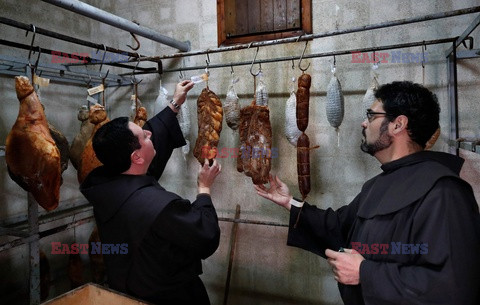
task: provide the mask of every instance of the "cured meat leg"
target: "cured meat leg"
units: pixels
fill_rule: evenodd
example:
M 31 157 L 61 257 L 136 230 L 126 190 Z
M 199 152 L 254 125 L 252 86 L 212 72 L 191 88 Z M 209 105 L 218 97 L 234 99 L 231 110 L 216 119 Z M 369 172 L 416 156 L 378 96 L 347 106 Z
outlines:
M 81 107 L 79 111 L 77 116 L 78 120 L 82 122 L 79 133 L 75 137 L 70 147 L 69 156 L 71 162 L 75 169 L 79 170 L 79 165 L 81 161 L 81 156 L 83 152 L 85 146 L 88 140 L 92 134 L 94 128 L 94 124 L 90 123 L 89 118 L 89 111 L 87 105 Z
M 212 160 L 217 155 L 217 148 L 222 128 L 223 113 L 222 104 L 217 95 L 207 87 L 203 89 L 197 101 L 198 132 L 198 136 L 193 153 L 195 158 L 202 164 L 205 162 L 205 158 Z
M 77 173 L 77 176 L 79 183 L 82 183 L 83 181 L 91 171 L 97 167 L 101 166 L 102 164 L 97 158 L 93 149 L 92 140 L 95 133 L 100 127 L 109 121 L 105 110 L 103 106 L 97 104 L 92 106 L 91 107 L 89 117 L 90 122 L 95 125 L 94 129 L 91 136 L 87 142 L 81 156 L 80 169 Z
M 24 189 L 32 194 L 35 199 L 42 207 L 48 211 L 55 209 L 58 205 L 59 201 L 59 191 L 61 183 L 61 174 L 60 153 L 49 131 L 48 123 L 44 113 L 43 108 L 33 87 L 30 83 L 27 77 L 19 76 L 15 78 L 17 96 L 20 102 L 20 106 L 17 119 L 6 139 L 6 161 L 11 178 Z
M 141 127 L 146 123 L 147 119 L 147 112 L 145 107 L 138 107 L 138 109 L 136 111 L 136 115 L 134 119 L 134 123 Z

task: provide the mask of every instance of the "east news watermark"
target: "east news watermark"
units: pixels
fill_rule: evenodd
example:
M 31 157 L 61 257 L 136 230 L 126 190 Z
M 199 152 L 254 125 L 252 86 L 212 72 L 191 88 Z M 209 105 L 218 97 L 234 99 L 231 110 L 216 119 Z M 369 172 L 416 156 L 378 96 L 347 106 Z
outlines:
M 248 146 L 234 147 L 226 147 L 220 148 L 208 146 L 202 146 L 201 153 L 201 158 L 206 158 L 211 159 L 215 157 L 220 158 L 236 158 L 249 159 L 272 158 L 277 158 L 279 155 L 279 151 L 277 147 L 269 148 L 252 147 L 247 145 Z
M 90 254 L 101 254 L 105 255 L 114 254 L 128 254 L 128 243 L 114 244 L 107 244 L 99 242 L 92 242 L 89 244 L 85 244 L 75 243 L 69 244 L 58 242 L 51 242 L 51 254 Z
M 362 52 L 352 52 L 352 58 L 351 63 L 371 63 L 375 64 L 382 63 L 403 64 L 416 63 L 424 63 L 428 62 L 429 58 L 429 54 L 426 52 L 417 52 L 417 53 L 397 51 L 390 52 L 376 52 L 372 53 Z
M 98 52 L 98 53 L 93 51 L 89 53 L 84 52 L 80 52 L 67 53 L 56 51 L 51 51 L 52 58 L 51 63 L 69 64 L 82 63 L 89 63 L 87 62 L 96 63 L 108 63 L 112 62 L 119 63 L 124 63 L 129 61 L 129 57 L 127 53 L 120 53 Z
M 401 254 L 405 255 L 414 254 L 422 254 L 420 255 L 428 254 L 428 243 L 418 243 L 414 244 L 397 242 L 391 242 L 390 244 L 384 243 L 377 243 L 367 244 L 359 242 L 351 242 L 351 247 L 355 250 L 361 254 L 374 254 L 372 255 L 380 254 L 384 255 L 387 254 L 396 255 Z

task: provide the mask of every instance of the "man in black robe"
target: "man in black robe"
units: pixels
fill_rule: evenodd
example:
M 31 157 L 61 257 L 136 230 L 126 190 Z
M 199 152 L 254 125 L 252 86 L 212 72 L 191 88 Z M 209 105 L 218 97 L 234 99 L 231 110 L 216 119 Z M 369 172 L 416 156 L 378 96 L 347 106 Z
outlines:
M 436 96 L 423 86 L 409 82 L 394 82 L 383 86 L 375 94 L 376 100 L 367 111 L 367 117 L 362 124 L 363 139 L 361 149 L 379 160 L 383 172 L 365 183 L 361 191 L 350 204 L 342 207 L 335 211 L 330 208 L 323 210 L 304 202 L 293 199 L 286 185 L 277 177 L 271 176 L 269 189 L 262 185 L 255 186 L 258 194 L 291 211 L 287 244 L 313 252 L 327 259 L 339 284 L 340 293 L 345 304 L 357 305 L 420 304 L 469 305 L 480 304 L 480 219 L 478 206 L 470 185 L 458 176 L 464 160 L 446 153 L 425 151 L 425 144 L 439 127 L 439 106 Z
M 175 113 L 185 101 L 187 92 L 194 86 L 189 80 L 177 84 L 172 103 L 145 124 L 143 129 L 131 122 L 125 117 L 117 118 L 101 127 L 96 133 L 93 140 L 93 147 L 98 158 L 104 164 L 90 173 L 80 188 L 85 197 L 92 203 L 102 245 L 108 250 L 103 252 L 107 273 L 107 282 L 111 288 L 157 304 L 210 304 L 207 292 L 199 276 L 202 272 L 201 259 L 205 259 L 214 253 L 218 247 L 220 234 L 217 215 L 210 196 L 210 187 L 221 170 L 221 166 L 215 160 L 210 167 L 207 162 L 200 168 L 198 176 L 198 195 L 193 203 L 163 188 L 158 181 L 174 148 L 186 145 Z M 114 247 L 119 247 L 121 251 L 113 251 Z

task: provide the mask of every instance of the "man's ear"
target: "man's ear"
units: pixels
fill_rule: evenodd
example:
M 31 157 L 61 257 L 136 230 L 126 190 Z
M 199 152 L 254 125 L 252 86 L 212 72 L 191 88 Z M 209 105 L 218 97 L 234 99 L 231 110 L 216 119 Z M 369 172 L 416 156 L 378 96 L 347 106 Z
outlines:
M 145 161 L 143 157 L 141 157 L 137 150 L 133 152 L 132 151 L 131 158 L 131 163 L 133 164 L 137 164 L 139 165 L 144 163 Z
M 408 123 L 408 117 L 404 116 L 406 115 L 401 115 L 397 117 L 396 117 L 394 121 L 391 123 L 393 124 L 392 131 L 393 135 L 398 134 L 405 130 L 406 132 Z

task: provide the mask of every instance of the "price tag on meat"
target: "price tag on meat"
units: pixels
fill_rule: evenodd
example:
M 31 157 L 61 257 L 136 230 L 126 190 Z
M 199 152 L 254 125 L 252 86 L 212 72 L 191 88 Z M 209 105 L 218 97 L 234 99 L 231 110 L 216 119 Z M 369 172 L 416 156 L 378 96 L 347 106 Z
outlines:
M 89 95 L 93 95 L 104 91 L 104 87 L 102 83 L 100 86 L 99 84 L 99 86 L 88 89 L 87 90 Z
M 34 75 L 33 80 L 34 84 L 35 84 L 41 87 L 47 87 L 49 84 L 50 79 L 40 77 L 35 74 Z

